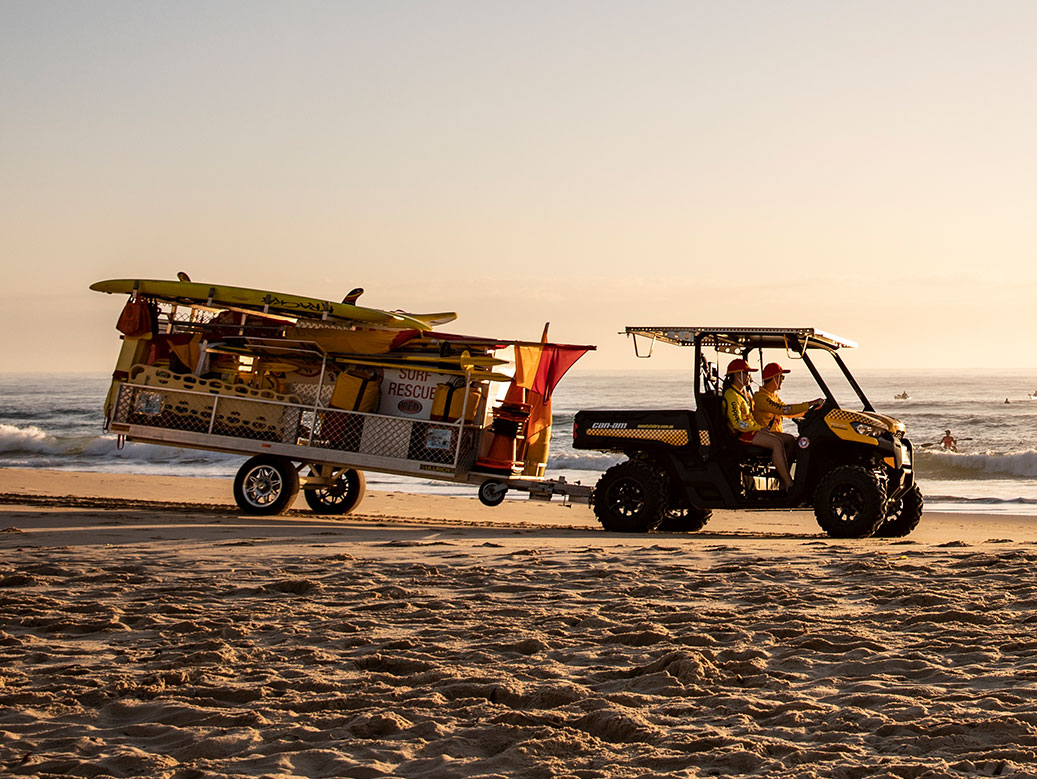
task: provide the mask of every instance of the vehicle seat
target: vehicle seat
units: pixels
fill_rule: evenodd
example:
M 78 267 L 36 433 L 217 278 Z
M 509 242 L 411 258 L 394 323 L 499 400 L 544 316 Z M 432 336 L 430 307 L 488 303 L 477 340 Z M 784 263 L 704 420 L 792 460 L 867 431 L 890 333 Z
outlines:
M 750 444 L 746 444 L 739 441 L 735 442 L 739 444 L 743 454 L 742 459 L 754 459 L 761 458 L 771 461 L 771 450 L 767 448 Z

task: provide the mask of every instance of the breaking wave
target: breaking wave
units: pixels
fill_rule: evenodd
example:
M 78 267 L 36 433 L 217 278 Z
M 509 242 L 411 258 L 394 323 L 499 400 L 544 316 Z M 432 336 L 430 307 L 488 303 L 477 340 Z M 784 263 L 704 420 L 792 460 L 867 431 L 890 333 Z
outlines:
M 923 450 L 915 452 L 915 468 L 920 478 L 929 479 L 960 480 L 972 478 L 988 478 L 1027 479 L 1037 477 L 1037 451 L 1031 449 L 1025 451 L 1002 453 L 997 452 L 975 453 L 933 452 Z
M 189 466 L 187 471 L 179 471 L 180 475 L 222 475 L 234 472 L 233 463 L 241 460 L 241 456 L 140 443 L 129 442 L 120 447 L 115 435 L 54 436 L 37 426 L 19 426 L 0 423 L 0 467 L 26 467 L 141 472 L 150 473 L 159 468 L 166 470 L 172 464 Z
M 7 424 L 0 424 L 0 453 L 53 454 L 60 454 L 64 449 L 57 439 L 49 435 L 37 426 L 20 427 Z

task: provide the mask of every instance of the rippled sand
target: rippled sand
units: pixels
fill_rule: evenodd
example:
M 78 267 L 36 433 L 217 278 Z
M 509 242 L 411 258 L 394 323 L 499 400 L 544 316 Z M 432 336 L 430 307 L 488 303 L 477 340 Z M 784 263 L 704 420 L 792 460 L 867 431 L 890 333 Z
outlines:
M 580 510 L 548 506 L 560 527 L 516 520 L 514 528 L 440 524 L 409 525 L 371 514 L 347 522 L 301 516 L 255 522 L 213 509 L 145 507 L 118 498 L 99 504 L 51 497 L 46 507 L 6 492 L 0 519 L 0 776 L 263 777 L 607 777 L 772 775 L 810 777 L 1031 775 L 1037 758 L 1037 539 L 1026 520 L 992 527 L 1013 536 L 985 535 L 979 517 L 961 534 L 961 518 L 933 519 L 923 541 L 830 541 L 800 518 L 786 514 L 789 531 L 754 534 L 719 513 L 705 535 L 620 536 L 597 531 Z M 488 515 L 506 524 L 508 507 Z

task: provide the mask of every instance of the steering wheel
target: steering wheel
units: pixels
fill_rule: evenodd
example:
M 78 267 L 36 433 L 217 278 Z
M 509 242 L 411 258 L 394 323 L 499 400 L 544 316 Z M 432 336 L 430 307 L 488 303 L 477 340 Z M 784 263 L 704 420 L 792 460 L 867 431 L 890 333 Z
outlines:
M 829 404 L 827 400 L 820 406 L 811 408 L 802 416 L 794 419 L 798 426 L 818 418 L 824 414 Z

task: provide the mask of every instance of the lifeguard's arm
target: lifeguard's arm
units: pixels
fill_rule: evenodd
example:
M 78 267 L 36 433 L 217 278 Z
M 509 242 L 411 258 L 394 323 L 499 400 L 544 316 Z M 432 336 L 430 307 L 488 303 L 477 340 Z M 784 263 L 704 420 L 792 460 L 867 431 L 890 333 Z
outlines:
M 758 393 L 754 400 L 757 406 L 760 411 L 778 416 L 787 417 L 798 417 L 803 415 L 809 410 L 810 404 L 806 402 L 795 404 L 783 404 L 776 402 L 769 396 L 764 393 Z
M 727 421 L 729 426 L 736 434 L 759 431 L 763 429 L 753 417 L 748 402 L 740 393 L 733 389 L 728 389 L 724 395 Z

